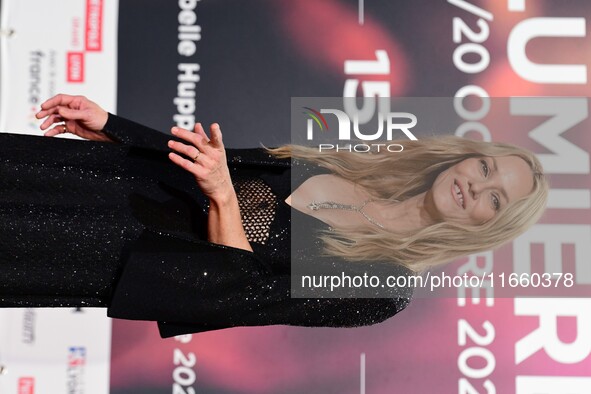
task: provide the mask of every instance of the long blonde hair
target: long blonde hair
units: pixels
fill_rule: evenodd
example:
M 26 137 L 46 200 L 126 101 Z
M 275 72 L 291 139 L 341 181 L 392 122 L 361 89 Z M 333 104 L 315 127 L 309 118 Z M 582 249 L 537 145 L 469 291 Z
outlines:
M 504 143 L 476 141 L 452 136 L 422 138 L 417 141 L 391 141 L 404 146 L 404 151 L 396 153 L 384 152 L 369 154 L 343 151 L 337 152 L 319 152 L 317 148 L 306 147 L 298 145 L 288 145 L 268 150 L 277 157 L 301 159 L 315 163 L 343 178 L 363 187 L 374 197 L 401 201 L 429 190 L 438 175 L 448 168 L 468 158 L 487 156 L 493 157 L 506 156 L 519 156 L 531 167 L 534 185 L 529 195 L 508 205 L 489 221 L 481 225 L 468 225 L 446 222 L 441 222 L 416 230 L 394 236 L 391 232 L 377 227 L 370 229 L 336 229 L 331 233 L 322 234 L 326 253 L 352 260 L 394 261 L 417 271 L 470 254 L 495 248 L 515 238 L 537 222 L 544 211 L 549 187 L 540 163 L 533 153 L 519 147 Z

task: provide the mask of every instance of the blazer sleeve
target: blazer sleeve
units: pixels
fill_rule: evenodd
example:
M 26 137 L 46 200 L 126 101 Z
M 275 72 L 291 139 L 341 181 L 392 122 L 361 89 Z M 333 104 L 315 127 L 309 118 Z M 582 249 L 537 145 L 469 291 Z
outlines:
M 288 289 L 276 283 L 286 283 L 290 278 L 270 277 L 260 291 L 250 292 L 245 292 L 243 300 L 247 301 L 251 297 L 260 298 L 259 309 L 253 311 L 248 308 L 233 308 L 234 314 L 229 310 L 224 320 L 208 323 L 184 323 L 165 321 L 159 321 L 158 326 L 161 337 L 165 338 L 183 334 L 203 332 L 233 327 L 246 326 L 286 325 L 312 327 L 356 327 L 376 324 L 384 321 L 402 311 L 411 302 L 409 297 L 382 298 L 289 298 Z
M 313 327 L 356 327 L 376 324 L 384 321 L 402 311 L 409 303 L 412 296 L 412 288 L 393 288 L 388 290 L 389 298 L 361 298 L 362 292 L 357 296 L 356 290 L 346 291 L 348 298 L 330 298 L 326 297 L 330 292 L 326 291 L 314 292 L 319 298 L 292 298 L 291 285 L 296 285 L 298 274 L 278 274 L 267 271 L 247 286 L 240 288 L 234 296 L 223 304 L 226 312 L 221 319 L 205 321 L 159 321 L 158 325 L 162 338 L 181 334 L 194 333 L 233 327 L 246 326 L 287 325 Z M 404 267 L 397 267 L 391 270 L 399 275 L 413 274 Z M 340 259 L 329 257 L 322 257 L 323 263 L 336 260 L 341 265 Z M 362 269 L 353 263 L 356 269 Z
M 164 133 L 124 118 L 109 113 L 107 121 L 102 131 L 118 142 L 128 145 L 141 148 L 165 151 L 170 151 L 167 145 L 168 140 L 172 140 L 182 141 L 170 134 Z
M 157 321 L 162 337 L 242 326 L 259 326 L 279 324 L 305 326 L 352 327 L 375 324 L 383 321 L 404 309 L 411 298 L 405 291 L 392 298 L 290 298 L 291 277 L 287 274 L 275 274 L 266 262 L 254 253 L 168 233 L 145 230 L 137 241 L 126 252 L 124 268 L 114 288 L 107 316 L 127 319 Z
M 111 317 L 135 320 L 163 320 L 199 322 L 211 322 L 223 318 L 224 306 L 236 301 L 243 289 L 252 287 L 259 283 L 259 278 L 268 275 L 269 269 L 254 253 L 244 250 L 211 243 L 189 236 L 185 233 L 175 233 L 146 228 L 141 234 L 139 238 L 125 248 L 122 254 L 122 270 L 113 288 L 107 314 Z
M 172 151 L 167 145 L 170 139 L 187 144 L 186 141 L 167 133 L 161 132 L 133 121 L 109 113 L 107 121 L 102 131 L 118 142 L 130 146 L 138 148 L 154 150 L 167 153 Z M 229 164 L 250 165 L 287 168 L 291 166 L 291 159 L 287 158 L 282 159 L 274 157 L 263 149 L 259 148 L 233 149 L 226 147 L 226 153 Z

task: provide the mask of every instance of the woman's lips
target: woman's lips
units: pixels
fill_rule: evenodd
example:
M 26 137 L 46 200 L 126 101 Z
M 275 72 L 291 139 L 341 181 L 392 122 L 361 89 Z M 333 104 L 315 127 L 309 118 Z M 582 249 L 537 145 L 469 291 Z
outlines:
M 465 206 L 464 202 L 465 203 L 464 195 L 459 185 L 455 179 L 452 185 L 452 191 L 453 197 L 458 205 L 459 205 L 463 210 Z

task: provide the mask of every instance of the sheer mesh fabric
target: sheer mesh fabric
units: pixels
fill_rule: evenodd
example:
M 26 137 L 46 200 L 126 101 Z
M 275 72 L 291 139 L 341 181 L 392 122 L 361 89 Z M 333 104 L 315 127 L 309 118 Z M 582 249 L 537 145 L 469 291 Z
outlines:
M 242 222 L 247 238 L 249 242 L 256 242 L 261 244 L 265 244 L 269 238 L 271 225 L 275 217 L 278 202 L 276 196 L 270 187 L 260 179 L 252 178 L 244 178 L 235 180 L 234 185 L 237 195 L 242 218 Z

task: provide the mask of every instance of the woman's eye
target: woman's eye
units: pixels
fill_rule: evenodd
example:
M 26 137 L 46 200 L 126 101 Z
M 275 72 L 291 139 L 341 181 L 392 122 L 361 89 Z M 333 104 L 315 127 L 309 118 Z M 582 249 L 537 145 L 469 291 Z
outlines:
M 492 197 L 492 202 L 495 210 L 498 211 L 500 208 L 500 200 L 497 196 L 493 194 Z
M 486 161 L 485 160 L 481 160 L 481 165 L 483 172 L 486 178 L 488 176 L 489 172 L 489 167 Z

